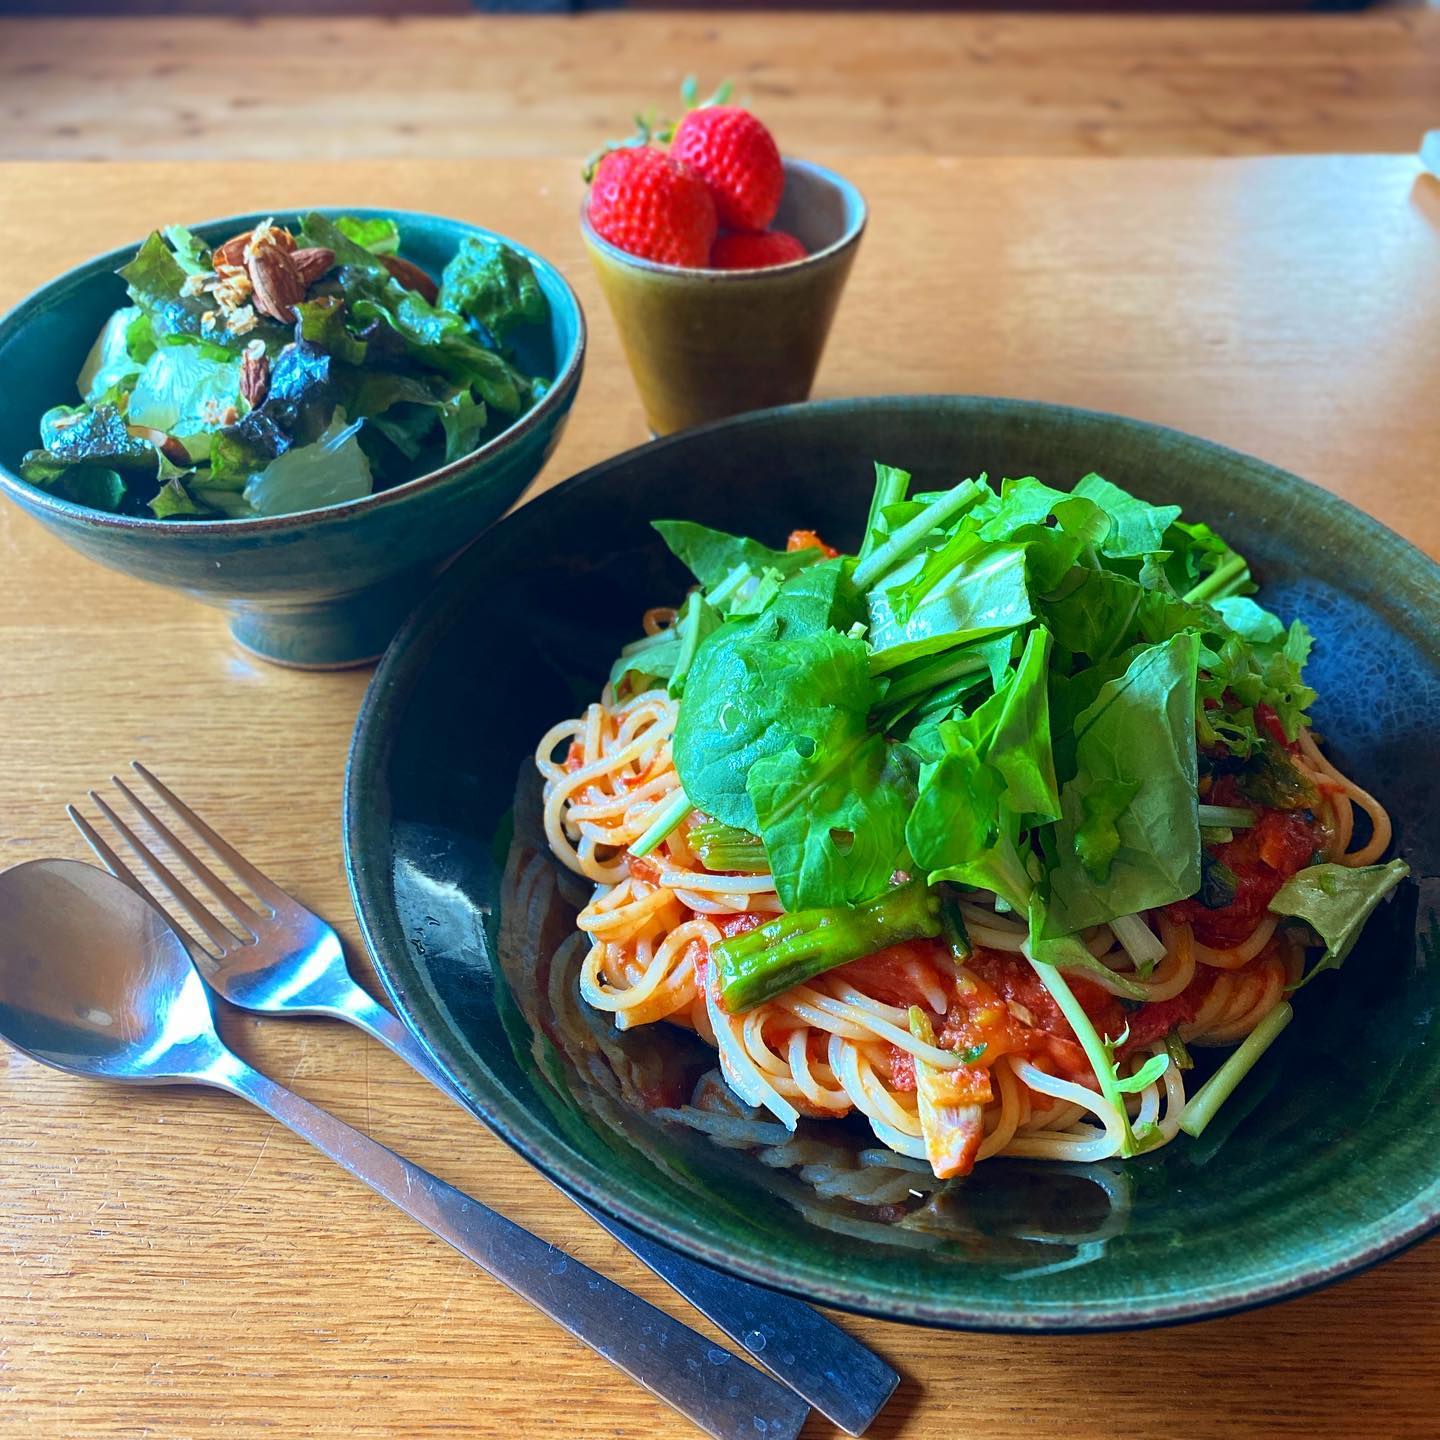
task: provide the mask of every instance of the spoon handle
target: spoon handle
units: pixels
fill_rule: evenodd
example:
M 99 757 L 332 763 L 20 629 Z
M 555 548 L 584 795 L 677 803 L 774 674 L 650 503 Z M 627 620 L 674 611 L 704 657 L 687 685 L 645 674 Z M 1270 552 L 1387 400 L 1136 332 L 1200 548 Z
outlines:
M 809 1411 L 793 1393 L 665 1313 L 443 1181 L 231 1056 L 205 1078 L 208 1082 L 248 1100 L 312 1144 L 497 1279 L 528 1300 L 611 1363 L 718 1440 L 795 1440 Z
M 710 1268 L 592 1208 L 585 1200 L 556 1187 L 756 1360 L 849 1435 L 862 1435 L 894 1392 L 900 1376 L 887 1362 L 809 1305 Z M 343 1008 L 343 1017 L 382 1043 L 470 1114 L 469 1105 L 431 1058 L 414 1034 L 394 1015 L 357 986 Z

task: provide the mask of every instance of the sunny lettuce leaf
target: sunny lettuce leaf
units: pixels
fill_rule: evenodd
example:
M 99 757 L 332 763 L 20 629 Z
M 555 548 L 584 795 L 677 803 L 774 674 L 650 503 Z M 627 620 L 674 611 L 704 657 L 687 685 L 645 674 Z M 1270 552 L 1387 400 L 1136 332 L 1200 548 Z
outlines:
M 335 295 L 318 295 L 295 305 L 297 329 L 297 338 L 317 346 L 337 360 L 353 367 L 365 364 L 369 347 L 367 343 L 351 333 L 347 323 L 348 312 L 342 297 Z
M 1278 892 L 1268 906 L 1272 913 L 1305 921 L 1325 943 L 1324 953 L 1299 982 L 1303 985 L 1325 970 L 1338 969 L 1349 955 L 1374 909 L 1410 872 L 1408 864 L 1396 858 L 1386 864 L 1356 867 L 1330 863 L 1311 866 L 1295 874 Z
M 530 380 L 478 340 L 462 316 L 432 304 L 394 278 L 378 257 L 354 241 L 325 216 L 313 212 L 306 216 L 301 230 L 307 244 L 324 246 L 335 252 L 339 287 L 355 319 L 364 325 L 374 321 L 394 332 L 411 361 L 448 377 L 454 384 L 473 387 L 486 405 L 506 416 L 516 416 L 534 400 Z
M 487 426 L 488 412 L 484 402 L 473 395 L 467 387 L 439 402 L 438 412 L 445 439 L 445 463 L 449 464 L 476 449 Z
M 123 417 L 113 405 L 103 404 L 74 410 L 62 407 L 43 418 L 40 429 L 47 448 L 29 452 L 20 463 L 20 475 L 31 483 L 48 486 L 73 467 L 89 467 L 154 478 L 157 467 L 157 451 L 149 443 L 130 434 Z
M 400 243 L 399 229 L 395 221 L 388 217 L 367 217 L 341 216 L 335 220 L 336 228 L 348 239 L 358 246 L 377 256 L 398 254 Z
M 527 324 L 543 324 L 548 318 L 549 306 L 528 259 L 513 248 L 488 237 L 472 234 L 465 237 L 443 273 L 438 302 L 441 308 L 463 315 L 481 325 L 497 342 L 503 342 L 513 330 Z
M 707 591 L 718 589 L 738 568 L 745 568 L 757 576 L 769 569 L 785 578 L 823 560 L 824 553 L 813 548 L 790 551 L 775 550 L 749 538 L 735 536 L 691 521 L 658 520 L 651 523 L 672 552 L 688 568 Z

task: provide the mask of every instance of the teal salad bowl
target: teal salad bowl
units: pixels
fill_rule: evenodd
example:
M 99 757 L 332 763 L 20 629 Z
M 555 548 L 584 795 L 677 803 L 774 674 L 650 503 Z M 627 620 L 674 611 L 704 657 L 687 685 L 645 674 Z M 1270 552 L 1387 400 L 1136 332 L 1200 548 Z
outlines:
M 1155 425 L 1056 406 L 958 395 L 835 400 L 755 413 L 664 439 L 607 461 L 530 502 L 482 538 L 443 578 L 386 654 L 360 713 L 346 782 L 346 864 L 364 934 L 391 998 L 479 1116 L 551 1177 L 648 1234 L 737 1274 L 822 1303 L 893 1319 L 983 1330 L 1121 1329 L 1221 1314 L 1310 1290 L 1399 1251 L 1440 1221 L 1440 1047 L 1434 1042 L 1440 1005 L 1440 568 L 1344 501 L 1260 461 Z M 942 486 L 968 474 L 1032 475 L 1065 490 L 1092 468 L 1139 497 L 1212 524 L 1248 554 L 1265 604 L 1313 631 L 1314 722 L 1336 764 L 1388 805 L 1411 876 L 1374 915 L 1344 965 L 1297 992 L 1292 1022 L 1203 1133 L 1121 1162 L 985 1161 L 970 1176 L 938 1183 L 923 1164 L 882 1150 L 864 1122 L 805 1121 L 793 1135 L 761 1116 L 682 1121 L 676 1107 L 716 1060 L 692 1033 L 666 1024 L 624 1030 L 579 998 L 576 912 L 592 892 L 554 859 L 545 838 L 535 746 L 550 726 L 595 698 L 646 607 L 674 602 L 693 581 L 649 524 L 656 517 L 690 520 L 777 544 L 799 526 L 853 551 L 867 515 L 877 457 Z M 584 547 L 555 547 L 555 534 L 584 534 Z M 1197 1051 L 1197 1079 L 1219 1057 Z
M 125 283 L 115 272 L 135 256 L 139 241 L 97 257 L 46 284 L 0 320 L 0 490 L 48 529 L 92 560 L 138 578 L 167 585 L 226 611 L 233 638 L 264 660 L 305 668 L 339 668 L 375 659 L 438 569 L 506 510 L 540 471 L 558 441 L 580 382 L 586 345 L 586 322 L 574 292 L 555 266 L 515 242 L 457 220 L 415 213 L 350 208 L 321 210 L 321 215 L 395 219 L 400 233 L 400 254 L 437 277 L 468 236 L 500 241 L 528 259 L 549 308 L 546 322 L 528 327 L 513 340 L 517 365 L 551 382 L 541 398 L 499 434 L 448 464 L 360 499 L 262 518 L 161 520 L 96 510 L 49 493 L 19 478 L 20 459 L 39 444 L 39 418 L 53 406 L 76 402 L 76 379 L 93 342 L 112 312 L 127 303 Z M 270 218 L 267 212 L 221 218 L 192 228 L 211 247 Z M 279 213 L 279 224 L 294 221 L 291 212 Z

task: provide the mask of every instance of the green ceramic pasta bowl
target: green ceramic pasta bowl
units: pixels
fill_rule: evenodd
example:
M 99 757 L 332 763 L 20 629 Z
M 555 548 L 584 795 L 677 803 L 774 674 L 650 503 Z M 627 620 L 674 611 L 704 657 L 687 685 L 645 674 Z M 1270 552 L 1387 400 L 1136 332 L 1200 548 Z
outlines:
M 1410 546 L 1336 498 L 1261 462 L 1158 426 L 1059 407 L 964 396 L 833 401 L 753 414 L 620 455 L 537 499 L 489 533 L 454 567 L 396 640 L 374 679 L 353 740 L 345 812 L 347 866 L 364 933 L 392 999 L 481 1117 L 545 1172 L 634 1225 L 720 1267 L 829 1305 L 925 1324 L 993 1329 L 1074 1330 L 1130 1327 L 1210 1316 L 1294 1295 L 1383 1259 L 1428 1233 L 1440 1218 L 1440 1048 L 1433 1043 L 1440 986 L 1440 835 L 1440 570 Z M 709 1135 L 660 1116 L 713 1060 L 693 1038 L 661 1025 L 619 1035 L 577 1000 L 574 913 L 585 898 L 547 854 L 531 757 L 540 734 L 594 696 L 643 609 L 682 594 L 688 578 L 647 525 L 652 517 L 690 518 L 775 542 L 799 525 L 853 547 L 869 501 L 872 457 L 905 466 L 935 485 L 972 473 L 1031 474 L 1063 487 L 1094 468 L 1138 495 L 1210 521 L 1251 557 L 1267 604 L 1316 632 L 1314 721 L 1340 765 L 1388 803 L 1414 877 L 1376 917 L 1349 961 L 1297 996 L 1295 1021 L 1206 1132 L 1131 1162 L 1080 1166 L 993 1160 L 946 1187 L 881 1151 L 863 1124 L 805 1122 L 793 1139 L 777 1125 L 731 1122 Z
M 505 237 L 496 237 L 527 255 L 549 303 L 550 322 L 524 338 L 522 358 L 528 371 L 554 379 L 542 400 L 489 442 L 446 466 L 362 499 L 297 513 L 257 519 L 163 521 L 106 513 L 60 499 L 20 480 L 16 470 L 21 457 L 37 443 L 39 417 L 51 406 L 74 400 L 76 376 L 101 325 L 125 299 L 125 285 L 114 272 L 134 256 L 139 241 L 94 258 L 45 285 L 0 320 L 0 491 L 72 547 L 109 568 L 176 588 L 227 612 L 234 638 L 262 658 L 304 668 L 336 668 L 375 659 L 442 563 L 506 510 L 541 469 L 559 439 L 579 385 L 585 350 L 585 322 L 578 300 L 562 275 L 544 259 Z M 491 233 L 460 221 L 430 215 L 348 207 L 323 213 L 395 217 L 400 228 L 402 253 L 438 276 L 466 235 Z M 255 227 L 267 214 L 230 216 L 191 228 L 211 245 Z

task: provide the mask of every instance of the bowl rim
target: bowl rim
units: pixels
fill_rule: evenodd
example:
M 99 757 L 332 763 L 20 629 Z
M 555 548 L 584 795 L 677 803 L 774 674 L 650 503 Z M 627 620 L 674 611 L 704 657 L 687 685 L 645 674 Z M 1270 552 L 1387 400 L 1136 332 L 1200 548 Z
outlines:
M 854 213 L 851 221 L 837 239 L 821 249 L 794 260 L 777 265 L 746 269 L 678 266 L 630 254 L 599 235 L 592 227 L 588 216 L 589 186 L 580 202 L 580 225 L 585 242 L 603 256 L 627 267 L 675 280 L 700 278 L 712 283 L 766 282 L 790 277 L 808 268 L 816 268 L 858 245 L 868 224 L 869 208 L 863 194 L 855 184 L 834 170 L 817 162 L 786 156 L 781 159 L 786 172 L 802 171 L 831 185 L 845 196 Z
M 397 720 L 409 705 L 415 679 L 429 662 L 422 642 L 427 631 L 442 624 L 469 585 L 479 551 L 442 577 L 397 633 L 371 677 L 359 708 L 346 763 L 342 803 L 342 854 L 350 895 L 363 943 L 392 1005 L 470 1110 L 488 1129 L 552 1182 L 625 1222 L 719 1270 L 816 1304 L 887 1321 L 978 1333 L 1071 1334 L 1140 1330 L 1220 1318 L 1315 1292 L 1408 1250 L 1440 1229 L 1440 1181 L 1397 1208 L 1345 1253 L 1294 1262 L 1245 1286 L 1240 1280 L 1211 1286 L 1201 1297 L 1156 1298 L 1139 1310 L 1082 1302 L 1041 1312 L 1002 1312 L 982 1301 L 944 1305 L 924 1301 L 888 1302 L 800 1266 L 781 1273 L 708 1242 L 644 1197 L 635 1199 L 604 1170 L 536 1136 L 529 1110 L 508 1093 L 453 1063 L 454 1046 L 421 1026 L 426 1007 L 421 985 L 393 957 L 391 927 L 386 912 L 390 875 L 359 850 L 362 835 L 375 823 L 377 783 L 393 747 Z M 1263 471 L 1292 493 L 1303 491 L 1366 532 L 1406 574 L 1423 573 L 1440 591 L 1440 563 L 1395 531 L 1342 497 L 1275 464 L 1163 424 L 1103 411 L 1020 398 L 949 394 L 888 394 L 805 402 L 731 417 L 661 438 L 595 463 L 534 497 L 493 528 L 481 544 L 500 542 L 534 504 L 543 516 L 569 492 L 599 482 L 607 471 L 639 452 L 663 454 L 677 445 L 715 437 L 727 427 L 761 425 L 788 414 L 896 404 L 987 404 L 1028 416 L 1040 411 L 1199 442 L 1223 462 Z
M 431 212 L 386 207 L 333 205 L 288 207 L 226 215 L 196 222 L 186 227 L 199 233 L 220 227 L 254 225 L 268 215 L 299 215 L 311 210 L 327 216 L 387 217 L 400 222 L 440 222 L 465 236 L 472 234 L 495 240 L 521 252 L 533 266 L 553 278 L 572 308 L 576 324 L 574 340 L 544 397 L 510 425 L 483 445 L 439 467 L 392 487 L 352 500 L 275 516 L 186 520 L 169 520 L 114 514 L 65 500 L 23 480 L 0 457 L 0 489 L 26 508 L 104 528 L 169 536 L 191 535 L 236 536 L 273 532 L 297 526 L 343 522 L 358 512 L 407 498 L 439 485 L 501 452 L 549 419 L 552 412 L 573 398 L 588 347 L 588 327 L 581 300 L 559 267 L 523 243 L 480 225 Z M 22 332 L 35 313 L 57 304 L 57 292 L 132 259 L 143 239 L 91 256 L 31 291 L 0 317 L 0 343 Z

